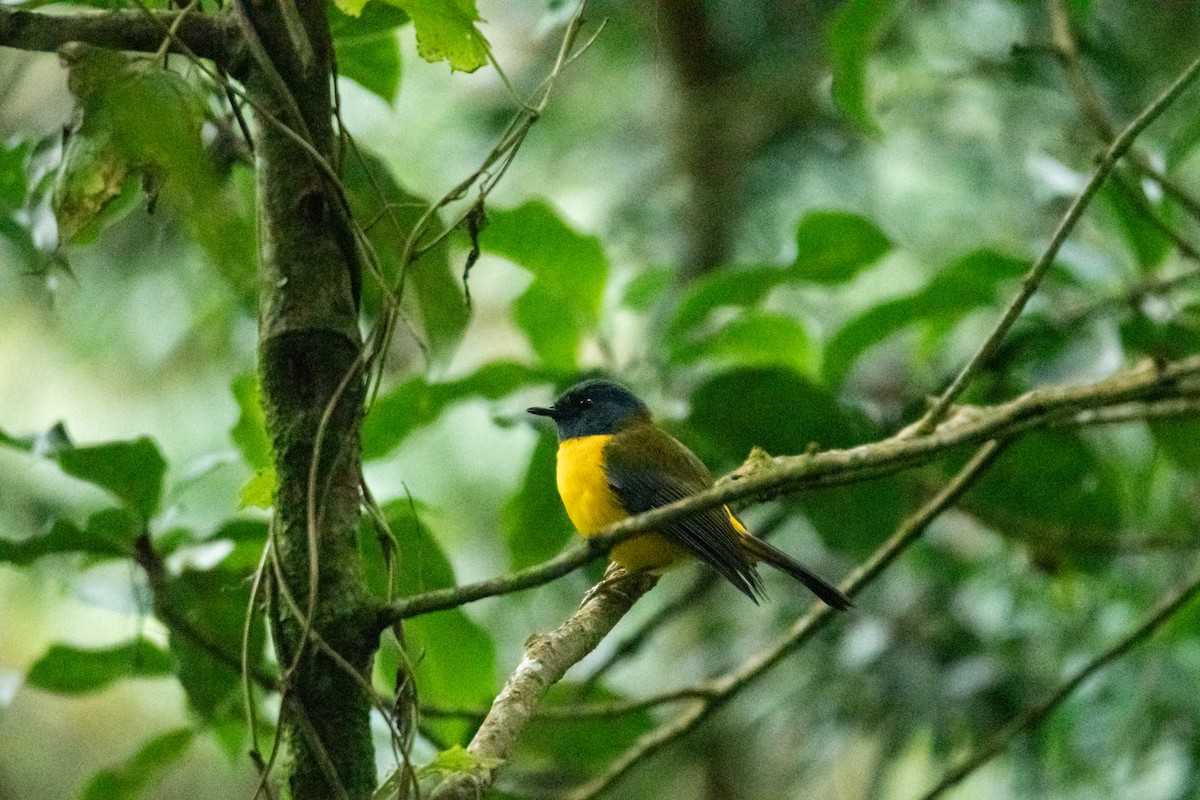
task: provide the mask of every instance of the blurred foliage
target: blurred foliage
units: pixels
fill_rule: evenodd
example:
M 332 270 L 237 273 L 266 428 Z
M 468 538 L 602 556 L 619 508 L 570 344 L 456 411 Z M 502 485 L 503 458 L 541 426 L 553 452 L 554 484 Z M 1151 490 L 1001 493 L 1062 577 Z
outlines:
M 552 64 L 570 3 L 374 2 L 330 3 L 344 122 L 358 144 L 344 153 L 345 192 L 379 262 L 363 288 L 364 327 L 378 323 L 396 291 L 401 312 L 362 431 L 367 477 L 395 539 L 362 526 L 369 587 L 379 597 L 409 595 L 530 565 L 557 553 L 573 535 L 554 491 L 554 439 L 522 412 L 583 375 L 601 371 L 623 379 L 718 473 L 737 466 L 755 446 L 779 455 L 869 443 L 914 420 L 979 343 L 1105 147 L 1063 78 L 1042 4 L 1011 0 L 644 4 L 595 2 L 587 14 L 607 26 L 560 77 L 549 107 L 485 206 L 477 243 L 460 222 L 478 196 L 440 205 L 441 195 L 476 169 Z M 37 126 L 28 98 L 53 97 L 34 60 L 0 97 L 0 589 L 11 623 L 0 627 L 0 797 L 225 797 L 253 791 L 240 671 L 249 665 L 259 747 L 270 743 L 276 665 L 259 616 L 244 627 L 274 479 L 254 374 L 254 176 L 226 93 L 183 59 L 118 54 L 72 49 L 57 102 L 61 125 Z M 984 479 L 830 629 L 714 718 L 691 740 L 628 776 L 620 795 L 914 797 L 953 762 L 1128 629 L 1195 562 L 1200 423 L 1187 419 L 1032 434 L 1012 446 Z M 964 400 L 990 404 L 1044 384 L 1095 379 L 1144 358 L 1174 358 L 1200 350 L 1197 267 L 1200 120 L 1193 90 L 1138 140 L 1140 152 L 1177 190 L 1126 163 L 1096 199 L 1024 315 Z M 1195 797 L 1200 780 L 1200 644 L 1195 607 L 1097 678 L 952 797 Z M 415 675 L 420 701 L 439 708 L 485 709 L 531 633 L 553 626 L 575 607 L 588 579 L 576 574 L 553 585 L 413 620 L 381 646 L 372 680 L 387 695 L 401 672 Z M 766 576 L 773 603 L 756 610 L 722 586 L 702 594 L 618 666 L 589 681 L 590 661 L 548 703 L 616 702 L 684 686 L 735 664 L 777 636 L 809 602 L 778 576 Z M 1086 72 L 1116 130 L 1138 113 L 1199 52 L 1200 4 L 1100 0 L 1066 3 Z M 845 575 L 962 464 L 962 454 L 896 476 L 808 493 L 746 512 L 749 525 L 782 514 L 775 541 L 827 576 Z M 669 706 L 613 718 L 536 719 L 497 791 L 518 796 L 584 779 L 670 713 Z M 445 766 L 471 736 L 473 717 L 424 719 L 416 761 Z M 620 641 L 685 587 L 671 574 L 615 632 Z M 697 229 L 721 232 L 715 267 L 684 270 Z M 59 729 L 34 712 L 52 695 L 69 697 Z M 99 729 L 74 708 L 93 701 L 120 719 Z M 419 258 L 405 266 L 414 228 L 433 220 Z M 702 42 L 710 58 L 700 67 L 687 51 Z M 381 736 L 381 770 L 395 760 Z M 463 275 L 473 244 L 483 256 Z

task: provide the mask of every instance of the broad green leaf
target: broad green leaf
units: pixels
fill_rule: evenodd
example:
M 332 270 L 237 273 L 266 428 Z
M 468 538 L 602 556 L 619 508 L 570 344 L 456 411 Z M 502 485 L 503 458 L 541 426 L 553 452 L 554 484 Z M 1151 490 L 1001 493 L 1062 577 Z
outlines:
M 249 601 L 248 572 L 216 568 L 202 571 L 188 569 L 168 580 L 156 594 L 156 613 L 170 631 L 170 647 L 175 671 L 191 706 L 203 719 L 210 721 L 240 716 L 241 690 L 240 666 L 243 624 Z M 251 669 L 263 669 L 264 632 L 261 624 L 251 625 L 247 663 Z
M 334 0 L 336 8 L 344 14 L 353 17 L 358 17 L 363 11 L 368 4 L 368 0 Z
M 126 558 L 132 555 L 134 542 L 143 530 L 143 524 L 134 514 L 123 508 L 109 508 L 90 515 L 85 528 L 81 529 L 66 519 L 57 520 L 45 533 L 20 540 L 0 539 L 0 563 L 27 565 L 46 555 L 69 553 L 78 553 L 107 558 Z
M 408 324 L 401 325 L 398 336 L 412 330 L 418 333 L 416 346 L 421 348 L 435 364 L 448 360 L 460 341 L 469 319 L 469 313 L 457 276 L 449 264 L 447 247 L 444 240 L 427 251 L 415 262 L 404 267 L 405 248 L 413 229 L 426 213 L 430 204 L 401 187 L 379 157 L 359 147 L 355 155 L 346 160 L 343 180 L 355 218 L 367 222 L 367 234 L 389 287 L 395 287 L 403 272 L 404 286 L 401 310 Z M 380 288 L 374 278 L 365 275 L 362 306 L 370 313 L 379 313 L 383 309 Z M 442 232 L 440 221 L 435 215 L 423 241 L 430 240 Z
M 910 326 L 926 323 L 937 325 L 946 330 L 972 311 L 993 304 L 999 293 L 1028 269 L 1027 263 L 989 250 L 977 250 L 948 265 L 922 289 L 910 295 L 880 303 L 846 324 L 828 341 L 823 358 L 823 382 L 828 386 L 838 386 L 855 362 L 865 351 L 893 334 Z
M 147 741 L 135 755 L 118 767 L 104 770 L 94 775 L 83 791 L 82 800 L 130 800 L 141 795 L 155 785 L 165 771 L 179 761 L 186 752 L 194 737 L 194 732 L 186 727 L 159 735 Z
M 745 307 L 761 302 L 775 287 L 789 279 L 788 271 L 776 267 L 767 266 L 724 270 L 712 273 L 692 283 L 676 311 L 669 328 L 669 336 L 676 337 L 686 335 L 694 328 L 706 320 L 713 311 L 727 307 Z
M 1149 426 L 1156 442 L 1166 456 L 1182 468 L 1195 472 L 1200 470 L 1200 420 L 1192 419 L 1163 419 L 1150 421 Z
M 982 477 L 972 491 L 971 511 L 1000 531 L 1023 541 L 1039 564 L 1051 571 L 1067 563 L 1086 569 L 1106 562 L 1103 551 L 1095 546 L 1111 539 L 1121 530 L 1122 514 L 1118 499 L 1121 494 L 1110 468 L 1078 434 L 1073 432 L 1033 432 L 1025 435 L 1009 447 L 999 461 Z
M 691 412 L 687 420 L 688 431 L 695 435 L 696 450 L 712 468 L 718 470 L 737 465 L 757 446 L 772 454 L 803 454 L 813 443 L 823 448 L 848 446 L 859 442 L 869 431 L 862 421 L 853 419 L 837 403 L 833 395 L 793 370 L 775 366 L 735 368 L 715 375 L 697 387 L 691 398 Z
M 544 203 L 534 201 L 511 210 L 489 212 L 488 224 L 480 236 L 483 250 L 507 259 L 530 272 L 535 280 L 515 303 L 515 320 L 526 335 L 534 351 L 548 367 L 568 371 L 575 368 L 583 339 L 597 327 L 609 266 L 599 240 L 595 237 L 582 235 L 570 228 Z
M 437 420 L 450 405 L 477 397 L 492 400 L 504 397 L 522 387 L 549 380 L 544 372 L 511 362 L 493 362 L 481 367 L 477 372 L 458 380 L 431 384 L 422 378 L 413 378 L 380 397 L 368 413 L 363 426 L 363 459 L 370 460 L 385 456 L 401 444 L 412 432 Z
M 675 363 L 689 364 L 703 359 L 734 363 L 743 366 L 777 364 L 790 367 L 803 374 L 815 374 L 816 357 L 810 337 L 801 324 L 790 317 L 768 313 L 759 313 L 737 317 L 708 337 L 692 340 L 675 348 L 672 359 Z
M 161 500 L 166 463 L 156 445 L 149 438 L 140 438 L 134 441 L 109 443 L 61 450 L 55 457 L 64 472 L 108 491 L 147 521 L 158 511 Z
M 416 33 L 418 52 L 421 57 L 432 64 L 445 59 L 453 70 L 472 72 L 488 63 L 489 44 L 474 23 L 482 21 L 477 11 L 475 0 L 387 0 L 403 10 L 411 17 Z M 343 0 L 343 2 L 355 2 L 358 0 Z
M 138 185 L 145 183 L 185 221 L 219 273 L 243 296 L 254 289 L 254 203 L 236 184 L 226 188 L 229 176 L 240 174 L 238 169 L 222 171 L 206 149 L 202 131 L 208 117 L 208 95 L 178 72 L 162 69 L 160 60 L 72 43 L 59 52 L 69 66 L 68 85 L 80 106 L 79 122 L 70 136 L 56 185 L 55 204 L 63 241 L 78 239 L 81 231 L 94 229 L 118 195 L 131 204 L 138 196 Z
M 272 449 L 270 439 L 266 429 L 265 413 L 262 407 L 258 379 L 253 373 L 246 373 L 234 379 L 231 389 L 239 409 L 239 417 L 230 431 L 230 437 L 248 464 L 258 470 L 272 466 Z
M 512 569 L 520 569 L 542 561 L 556 554 L 571 537 L 574 530 L 557 492 L 555 477 L 557 449 L 557 441 L 553 436 L 545 435 L 538 438 L 524 479 L 518 492 L 509 499 L 503 511 L 503 525 Z
M 882 31 L 883 26 L 897 4 L 897 0 L 848 0 L 831 20 L 828 33 L 833 78 L 831 90 L 834 103 L 841 112 L 865 134 L 876 136 L 881 133 L 878 123 L 869 107 L 867 80 L 867 64 L 869 56 Z
M 864 268 L 872 264 L 891 249 L 891 242 L 873 223 L 862 217 L 845 211 L 814 211 L 805 215 L 799 224 L 796 235 L 797 255 L 790 270 L 792 277 L 812 282 L 828 284 L 842 283 L 850 280 Z
M 0 142 L 0 216 L 5 215 L 23 206 L 28 192 L 26 169 L 26 161 L 31 149 L 31 143 L 27 141 L 14 141 L 10 147 Z
M 444 705 L 467 706 L 484 704 L 493 696 L 496 676 L 494 647 L 488 632 L 472 621 L 460 608 L 407 619 L 404 624 L 405 643 L 410 663 L 415 666 L 416 679 L 423 699 Z M 414 514 L 408 502 L 396 501 L 385 506 L 384 511 L 398 543 L 397 591 L 400 596 L 409 596 L 424 591 L 453 586 L 455 582 L 452 566 L 435 539 Z M 460 724 L 441 727 L 459 736 L 467 730 Z M 385 665 L 393 674 L 386 676 L 390 681 L 394 676 L 394 665 Z
M 162 676 L 172 673 L 170 654 L 145 639 L 137 639 L 125 644 L 99 649 L 84 649 L 62 644 L 54 644 L 32 665 L 26 677 L 27 683 L 47 691 L 63 694 L 83 694 L 97 691 L 125 678 Z
M 399 87 L 401 67 L 399 44 L 396 32 L 389 30 L 355 36 L 342 36 L 334 40 L 339 75 L 351 79 L 390 104 L 394 101 Z
M 747 457 L 753 447 L 760 447 L 774 455 L 793 455 L 805 452 L 814 444 L 822 449 L 850 447 L 874 439 L 880 432 L 860 415 L 839 405 L 832 394 L 793 370 L 777 367 L 741 367 L 715 375 L 696 389 L 691 399 L 692 409 L 687 422 L 689 444 L 695 442 L 697 452 L 717 473 L 733 467 Z M 810 522 L 831 546 L 865 554 L 889 534 L 902 513 L 902 495 L 898 479 L 892 478 L 804 493 L 799 502 Z

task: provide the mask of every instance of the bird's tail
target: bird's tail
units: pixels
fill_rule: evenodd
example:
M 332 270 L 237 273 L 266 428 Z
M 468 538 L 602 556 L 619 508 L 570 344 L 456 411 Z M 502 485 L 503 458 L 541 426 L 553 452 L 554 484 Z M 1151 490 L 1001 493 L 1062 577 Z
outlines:
M 811 571 L 802 564 L 769 543 L 746 532 L 741 538 L 742 547 L 749 556 L 757 561 L 764 562 L 786 573 L 801 583 L 828 605 L 838 610 L 845 610 L 852 605 L 849 599 L 837 588 Z

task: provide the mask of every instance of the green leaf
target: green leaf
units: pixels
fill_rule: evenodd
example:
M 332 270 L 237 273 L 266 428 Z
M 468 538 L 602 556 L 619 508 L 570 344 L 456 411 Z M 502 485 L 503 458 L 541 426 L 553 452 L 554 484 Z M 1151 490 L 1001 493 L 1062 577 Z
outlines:
M 716 374 L 700 385 L 693 393 L 687 425 L 695 437 L 697 451 L 710 466 L 720 469 L 740 463 L 756 445 L 773 454 L 795 454 L 804 452 L 812 443 L 824 448 L 850 446 L 866 440 L 872 431 L 862 420 L 853 418 L 839 406 L 833 395 L 793 370 L 774 366 L 737 368 Z
M 1107 212 L 1108 227 L 1115 228 L 1125 243 L 1139 268 L 1144 272 L 1159 266 L 1174 246 L 1152 219 L 1153 214 L 1162 217 L 1164 209 L 1161 203 L 1156 208 L 1133 182 L 1138 179 L 1133 175 L 1127 180 L 1119 175 L 1103 185 L 1098 194 L 1098 208 Z
M 51 205 L 57 222 L 59 241 L 63 243 L 84 243 L 93 239 L 98 232 L 122 218 L 134 209 L 140 196 L 140 184 L 130 167 L 122 148 L 116 143 L 113 132 L 106 130 L 80 130 L 71 134 L 67 141 L 51 197 Z
M 175 671 L 192 708 L 206 721 L 241 717 L 241 687 L 240 666 L 243 624 L 249 601 L 249 572 L 218 568 L 202 571 L 189 569 L 168 580 L 156 594 L 157 614 L 170 631 L 170 647 Z M 247 661 L 252 670 L 264 668 L 264 632 L 261 624 L 251 625 Z
M 564 224 L 550 207 L 535 200 L 510 211 L 490 211 L 488 224 L 481 234 L 481 246 L 488 252 L 505 258 L 530 272 L 535 280 L 515 303 L 515 321 L 525 333 L 534 351 L 548 367 L 568 371 L 575 369 L 582 340 L 597 327 L 609 266 L 599 240 L 595 237 L 581 235 Z
M 141 516 L 142 520 L 148 520 L 158 511 L 161 500 L 166 463 L 156 445 L 147 437 L 132 441 L 111 443 L 66 449 L 57 453 L 56 458 L 63 472 L 108 491 Z
M 727 307 L 745 307 L 761 302 L 775 287 L 789 279 L 789 273 L 785 270 L 768 266 L 724 270 L 707 275 L 690 285 L 673 318 L 668 330 L 669 336 L 676 338 L 689 333 L 708 318 L 713 311 Z
M 368 413 L 363 426 L 363 459 L 370 460 L 385 456 L 397 447 L 413 432 L 436 421 L 450 405 L 477 397 L 492 400 L 502 398 L 525 386 L 549 380 L 545 372 L 512 362 L 493 362 L 481 367 L 477 372 L 458 380 L 431 384 L 422 378 L 413 378 L 380 397 Z
M 331 34 L 335 42 L 343 38 L 351 38 L 394 30 L 410 21 L 408 15 L 396 6 L 383 2 L 372 2 L 368 3 L 358 2 L 361 13 L 350 14 L 341 9 L 340 4 L 328 6 L 328 18 Z
M 997 463 L 979 481 L 972 491 L 972 512 L 1004 533 L 1023 540 L 1038 563 L 1051 570 L 1068 563 L 1081 568 L 1092 568 L 1108 561 L 1094 546 L 1097 542 L 1112 539 L 1122 528 L 1122 514 L 1118 499 L 1122 495 L 1109 467 L 1077 432 L 1030 432 L 1011 445 Z
M 405 620 L 404 631 L 409 663 L 415 665 L 415 676 L 423 699 L 446 705 L 469 706 L 486 703 L 493 695 L 496 676 L 494 645 L 486 630 L 475 623 L 459 608 Z M 400 566 L 397 576 L 397 591 L 400 596 L 409 596 L 421 592 L 455 585 L 453 569 L 437 541 L 414 514 L 409 502 L 398 501 L 385 505 L 384 512 L 398 541 Z M 461 724 L 442 727 L 453 730 L 457 736 L 467 730 Z
M 148 740 L 135 755 L 118 767 L 101 771 L 93 777 L 83 791 L 82 800 L 129 800 L 140 795 L 153 786 L 161 777 L 165 770 L 178 762 L 186 752 L 194 737 L 194 732 L 186 727 L 167 732 Z
M 687 342 L 674 349 L 672 360 L 676 363 L 689 364 L 703 359 L 729 362 L 744 366 L 777 364 L 790 367 L 803 374 L 815 374 L 816 356 L 810 337 L 801 324 L 792 318 L 770 313 L 759 313 L 737 317 L 709 337 Z
M 876 137 L 882 132 L 869 107 L 867 96 L 867 60 L 889 16 L 897 4 L 897 0 L 849 0 L 831 19 L 828 36 L 833 77 L 831 90 L 834 103 L 841 112 L 864 133 Z
M 51 457 L 60 451 L 74 446 L 63 423 L 59 422 L 42 433 L 23 437 L 14 437 L 0 429 L 0 445 L 10 447 L 42 457 Z
M 62 644 L 54 644 L 32 665 L 26 677 L 26 683 L 44 690 L 61 694 L 82 694 L 98 691 L 121 679 L 140 677 L 152 677 L 171 674 L 171 655 L 147 640 L 140 638 L 124 644 L 102 649 L 84 649 Z
M 1155 441 L 1165 455 L 1180 467 L 1194 472 L 1200 470 L 1200 420 L 1192 419 L 1163 419 L 1149 421 L 1149 427 Z
M 401 64 L 398 38 L 394 31 L 385 30 L 354 36 L 342 36 L 334 40 L 339 75 L 351 79 L 390 104 L 394 101 L 399 87 L 401 72 Z
M 239 509 L 254 507 L 266 510 L 273 506 L 277 481 L 277 474 L 273 465 L 256 470 L 239 491 L 238 500 Z
M 504 763 L 504 759 L 494 758 L 481 758 L 471 753 L 461 746 L 456 744 L 438 753 L 432 761 L 420 769 L 419 774 L 423 776 L 433 773 L 473 772 L 480 769 L 494 769 Z
M 266 429 L 265 413 L 262 407 L 258 379 L 254 373 L 246 373 L 234 379 L 231 389 L 239 409 L 239 417 L 230 431 L 230 437 L 248 464 L 258 469 L 272 466 L 272 449 L 270 439 Z
M 872 223 L 863 217 L 844 211 L 812 211 L 799 222 L 796 237 L 798 251 L 790 271 L 795 278 L 823 284 L 843 283 L 848 281 L 891 249 L 891 241 Z
M 505 505 L 502 521 L 512 569 L 521 569 L 549 558 L 559 551 L 571 537 L 574 530 L 557 492 L 555 477 L 557 450 L 557 439 L 545 434 L 537 439 L 521 488 Z
M 432 64 L 445 59 L 453 70 L 472 72 L 488 63 L 489 44 L 474 23 L 481 21 L 476 8 L 475 0 L 387 0 L 402 9 L 411 17 L 416 33 L 418 52 L 421 57 Z
M 346 160 L 343 181 L 355 219 L 375 222 L 367 227 L 367 234 L 389 287 L 395 286 L 403 272 L 405 286 L 400 310 L 409 324 L 401 326 L 401 336 L 407 331 L 418 331 L 416 345 L 436 364 L 447 360 L 459 343 L 469 320 L 469 312 L 455 273 L 451 268 L 445 241 L 433 246 L 406 269 L 402 263 L 410 234 L 427 212 L 430 204 L 410 193 L 397 183 L 389 169 L 379 157 L 359 147 L 355 156 Z M 375 281 L 367 279 L 363 287 L 363 305 L 367 311 L 384 309 L 380 288 Z M 443 232 L 435 215 L 426 237 L 430 239 Z
M 132 555 L 133 543 L 143 530 L 143 523 L 128 510 L 121 508 L 110 508 L 95 513 L 89 517 L 86 527 L 81 529 L 66 519 L 59 519 L 43 534 L 16 541 L 0 538 L 0 563 L 27 565 L 46 555 L 69 553 L 81 553 L 104 558 L 126 558 Z
M 524 732 L 519 743 L 518 755 L 513 760 L 532 770 L 553 770 L 558 774 L 579 779 L 608 763 L 626 749 L 634 740 L 654 727 L 654 717 L 647 709 L 605 719 L 602 725 L 589 716 L 536 719 Z M 589 687 L 585 693 L 579 683 L 561 682 L 551 687 L 541 704 L 542 708 L 559 708 L 582 704 L 626 703 L 630 698 L 601 687 Z
M 974 251 L 953 262 L 932 279 L 926 287 L 910 295 L 881 303 L 871 308 L 845 325 L 828 341 L 823 358 L 823 382 L 828 386 L 838 386 L 858 358 L 867 350 L 900 330 L 922 323 L 936 325 L 946 331 L 973 310 L 992 305 L 1009 282 L 1022 276 L 1028 267 L 1027 262 L 985 249 Z
M 674 270 L 666 268 L 650 268 L 641 272 L 626 285 L 623 297 L 623 302 L 625 306 L 634 311 L 645 312 L 649 310 L 668 293 L 675 277 Z

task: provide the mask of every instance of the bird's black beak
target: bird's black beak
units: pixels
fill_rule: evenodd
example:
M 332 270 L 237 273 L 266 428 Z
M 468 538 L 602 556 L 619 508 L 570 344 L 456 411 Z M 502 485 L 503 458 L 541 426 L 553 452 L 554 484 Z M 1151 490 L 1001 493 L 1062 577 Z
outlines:
M 531 407 L 527 409 L 528 413 L 535 415 L 548 417 L 555 420 L 557 416 L 557 410 L 553 407 Z

